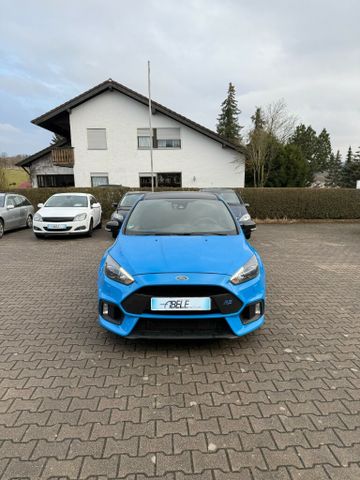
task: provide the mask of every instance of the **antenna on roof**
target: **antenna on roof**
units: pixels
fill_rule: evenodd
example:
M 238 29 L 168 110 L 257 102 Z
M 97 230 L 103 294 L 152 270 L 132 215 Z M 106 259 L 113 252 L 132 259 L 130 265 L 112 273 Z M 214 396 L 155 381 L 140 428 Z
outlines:
M 151 191 L 154 192 L 154 183 L 153 164 L 153 145 L 152 124 L 152 115 L 151 96 L 151 92 L 150 71 L 150 61 L 148 61 L 148 83 L 149 113 L 149 119 L 150 151 L 151 173 Z

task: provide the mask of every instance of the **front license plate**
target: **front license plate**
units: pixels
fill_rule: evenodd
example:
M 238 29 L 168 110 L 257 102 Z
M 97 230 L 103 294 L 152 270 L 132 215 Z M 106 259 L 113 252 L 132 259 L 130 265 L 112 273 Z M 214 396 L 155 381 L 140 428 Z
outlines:
M 65 224 L 51 224 L 47 225 L 47 228 L 52 230 L 62 230 L 67 228 L 67 225 Z
M 211 299 L 208 297 L 168 297 L 158 298 L 154 297 L 156 298 L 151 298 L 151 311 L 175 311 L 198 310 L 198 311 L 211 309 Z

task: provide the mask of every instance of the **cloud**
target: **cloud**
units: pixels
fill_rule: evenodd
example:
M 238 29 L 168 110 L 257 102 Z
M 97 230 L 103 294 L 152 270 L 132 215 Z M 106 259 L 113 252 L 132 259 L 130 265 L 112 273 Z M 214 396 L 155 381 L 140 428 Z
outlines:
M 351 143 L 354 147 L 359 143 L 360 111 L 357 103 L 360 96 L 360 45 L 358 41 L 358 23 L 360 4 L 355 0 L 332 2 L 323 0 L 295 2 L 284 0 L 242 2 L 235 0 L 184 0 L 180 1 L 152 0 L 133 2 L 101 0 L 35 0 L 31 2 L 14 1 L 3 4 L 0 25 L 2 36 L 0 48 L 0 122 L 12 124 L 19 129 L 16 142 L 7 145 L 11 153 L 32 152 L 47 145 L 49 134 L 30 124 L 31 119 L 110 77 L 146 95 L 146 61 L 151 58 L 153 97 L 161 103 L 211 128 L 215 127 L 217 115 L 229 81 L 235 83 L 242 112 L 240 123 L 247 124 L 256 106 L 284 98 L 291 112 L 304 122 L 312 124 L 316 129 L 329 128 L 334 147 L 344 151 Z

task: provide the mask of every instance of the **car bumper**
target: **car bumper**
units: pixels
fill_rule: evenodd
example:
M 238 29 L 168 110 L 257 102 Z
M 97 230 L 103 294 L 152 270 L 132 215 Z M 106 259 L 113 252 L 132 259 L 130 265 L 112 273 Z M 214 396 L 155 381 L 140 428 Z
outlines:
M 247 334 L 257 329 L 264 323 L 265 291 L 265 272 L 261 266 L 259 277 L 237 286 L 231 284 L 227 275 L 184 273 L 189 279 L 186 284 L 195 288 L 204 287 L 215 287 L 222 288 L 234 297 L 240 300 L 241 304 L 236 311 L 229 313 L 208 313 L 204 312 L 187 314 L 183 312 L 162 312 L 132 313 L 124 308 L 123 302 L 143 287 L 170 286 L 179 287 L 179 282 L 175 280 L 177 273 L 167 274 L 151 274 L 136 276 L 133 284 L 126 286 L 112 280 L 105 276 L 101 266 L 98 279 L 99 295 L 99 322 L 102 327 L 118 335 L 131 338 L 139 337 L 162 338 L 204 338 L 239 337 Z M 249 307 L 260 301 L 262 305 L 261 315 L 256 316 L 253 321 L 244 321 L 242 317 Z M 117 320 L 106 318 L 103 313 L 103 305 L 104 301 L 107 305 L 116 306 Z M 143 329 L 142 325 L 152 325 L 155 330 Z M 220 329 L 220 322 L 225 328 Z M 184 275 L 183 271 L 177 275 Z M 206 323 L 207 328 L 203 328 Z
M 74 234 L 74 235 L 88 232 L 89 228 L 89 221 L 87 218 L 86 220 L 60 223 L 50 222 L 43 222 L 33 221 L 33 233 L 41 235 L 69 235 Z M 55 228 L 58 224 L 66 228 Z

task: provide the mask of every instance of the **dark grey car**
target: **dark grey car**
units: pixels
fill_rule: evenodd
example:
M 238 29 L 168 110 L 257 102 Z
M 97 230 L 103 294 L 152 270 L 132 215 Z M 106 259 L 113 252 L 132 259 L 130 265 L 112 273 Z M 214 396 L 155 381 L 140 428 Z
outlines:
M 228 188 L 202 188 L 201 191 L 209 192 L 214 193 L 220 196 L 229 206 L 234 215 L 241 226 L 246 239 L 250 239 L 252 232 L 256 230 L 256 223 L 252 220 L 247 208 L 250 205 L 244 202 L 239 194 L 232 189 Z
M 4 232 L 22 227 L 31 228 L 34 214 L 34 208 L 28 199 L 22 195 L 10 193 L 0 193 L 0 238 L 3 236 Z
M 144 194 L 144 192 L 138 191 L 128 191 L 122 198 L 119 203 L 113 203 L 112 205 L 116 210 L 112 213 L 110 221 L 105 228 L 107 231 L 111 231 L 113 238 L 116 238 L 122 223 L 129 212 L 134 205 Z

